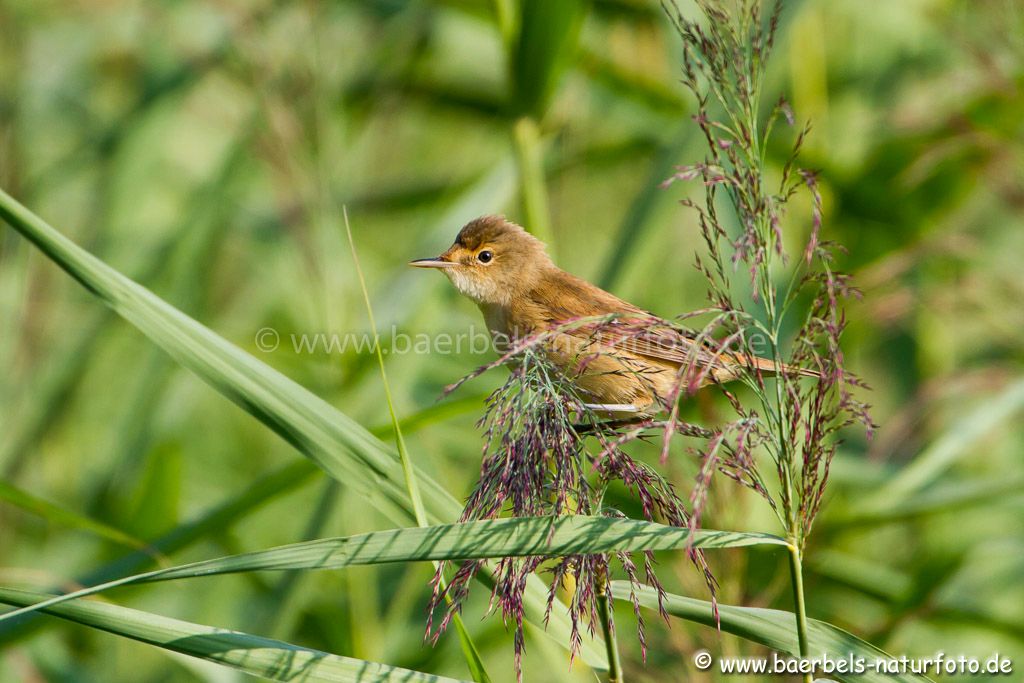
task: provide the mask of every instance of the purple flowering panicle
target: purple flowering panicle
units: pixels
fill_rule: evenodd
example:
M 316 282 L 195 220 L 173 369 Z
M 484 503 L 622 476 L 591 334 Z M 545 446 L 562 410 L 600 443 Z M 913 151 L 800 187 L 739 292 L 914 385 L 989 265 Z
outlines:
M 683 527 L 691 525 L 685 502 L 653 467 L 630 456 L 624 448 L 627 443 L 664 428 L 663 420 L 607 420 L 593 411 L 580 394 L 573 380 L 547 358 L 552 343 L 566 327 L 585 327 L 595 336 L 614 327 L 617 334 L 630 332 L 616 321 L 605 319 L 593 321 L 570 321 L 557 329 L 520 339 L 501 357 L 448 389 L 452 390 L 469 378 L 503 364 L 512 368 L 507 381 L 487 398 L 487 409 L 479 424 L 485 434 L 480 479 L 467 501 L 461 521 L 504 517 L 554 516 L 570 514 L 622 516 L 621 512 L 602 505 L 607 486 L 618 481 L 637 499 L 645 519 Z M 593 636 L 598 625 L 598 597 L 610 591 L 609 576 L 618 570 L 634 589 L 644 583 L 665 593 L 654 572 L 654 556 L 643 552 L 640 568 L 628 553 L 590 555 L 510 557 L 499 559 L 493 568 L 494 585 L 490 605 L 515 629 L 515 660 L 518 673 L 523 649 L 523 596 L 528 576 L 539 571 L 551 575 L 546 615 L 563 602 L 572 623 L 570 650 L 574 656 L 582 643 L 583 628 Z M 427 634 L 435 641 L 461 606 L 483 561 L 476 560 L 460 563 L 443 591 L 440 580 L 447 567 L 442 565 L 435 576 Z M 635 591 L 631 593 L 642 652 L 646 656 L 644 625 Z M 713 588 L 715 584 L 701 552 L 691 549 L 690 556 Z M 708 435 L 708 431 L 680 422 L 674 428 L 685 435 Z M 580 356 L 576 371 L 586 372 L 588 357 Z M 435 625 L 434 614 L 443 608 L 444 614 Z M 445 596 L 452 599 L 448 607 L 442 607 Z
M 700 453 L 704 461 L 695 491 L 700 492 L 715 469 L 758 492 L 777 514 L 788 536 L 802 548 L 820 506 L 841 430 L 856 422 L 872 433 L 868 406 L 856 398 L 853 391 L 864 384 L 846 368 L 840 340 L 846 323 L 842 307 L 843 299 L 856 294 L 847 276 L 835 270 L 834 258 L 839 246 L 821 239 L 823 208 L 816 173 L 798 166 L 798 156 L 810 125 L 798 129 L 782 168 L 769 168 L 766 150 L 779 122 L 794 127 L 796 117 L 784 99 L 779 99 L 764 118 L 760 114 L 760 98 L 767 59 L 773 46 L 783 5 L 778 1 L 766 16 L 759 0 L 697 0 L 705 21 L 688 20 L 673 4 L 665 7 L 683 41 L 683 82 L 697 101 L 694 119 L 703 134 L 707 155 L 702 162 L 680 167 L 665 185 L 677 180 L 701 180 L 704 198 L 681 201 L 696 213 L 705 248 L 695 262 L 708 284 L 708 300 L 715 313 L 701 334 L 711 338 L 726 338 L 742 355 L 768 355 L 782 370 L 770 383 L 759 369 L 750 365 L 739 379 L 752 390 L 753 401 L 742 401 L 726 387 L 722 388 L 736 419 L 715 429 L 717 434 Z M 810 220 L 799 258 L 793 259 L 785 249 L 788 204 L 802 190 L 809 195 Z M 755 454 L 766 451 L 773 464 L 774 485 L 769 487 Z M 797 329 L 787 340 L 782 337 L 783 324 Z M 723 219 L 720 208 L 730 206 L 730 220 Z M 809 372 L 818 376 L 813 381 L 800 378 Z M 768 178 L 778 176 L 776 186 Z
M 854 393 L 863 384 L 846 367 L 840 341 L 846 324 L 842 301 L 856 294 L 847 277 L 835 269 L 836 245 L 822 238 L 823 207 L 817 176 L 796 163 L 809 126 L 796 130 L 783 164 L 772 168 L 767 158 L 769 140 L 781 125 L 795 126 L 795 115 L 782 98 L 761 115 L 762 80 L 781 16 L 781 2 L 764 14 L 761 0 L 695 0 L 704 17 L 691 21 L 669 0 L 664 7 L 684 43 L 682 82 L 696 98 L 694 118 L 706 144 L 704 160 L 681 167 L 663 186 L 679 181 L 701 181 L 700 197 L 681 200 L 695 214 L 704 246 L 695 263 L 707 284 L 708 307 L 672 321 L 643 317 L 565 321 L 561 328 L 516 339 L 501 357 L 448 389 L 500 365 L 512 369 L 507 381 L 489 396 L 481 426 L 485 434 L 480 478 L 465 507 L 463 521 L 503 516 L 622 515 L 602 504 L 607 487 L 617 481 L 636 499 L 645 519 L 696 530 L 717 473 L 756 492 L 775 514 L 797 558 L 801 553 L 823 499 L 831 462 L 844 430 L 855 423 L 872 432 L 868 408 Z M 644 341 L 685 337 L 687 351 L 659 417 L 615 420 L 591 411 L 573 380 L 549 360 L 548 352 L 567 327 L 592 334 L 595 349 Z M 571 652 L 578 652 L 583 628 L 593 633 L 610 574 L 619 571 L 635 590 L 643 582 L 664 594 L 649 553 L 642 556 L 642 570 L 626 552 L 609 555 L 510 557 L 496 561 L 490 607 L 514 625 L 516 668 L 519 672 L 523 647 L 523 594 L 529 574 L 543 570 L 552 576 L 547 613 L 562 601 L 572 621 Z M 685 500 L 656 469 L 626 452 L 632 442 L 650 441 L 659 446 L 662 466 L 677 439 L 686 439 L 686 452 L 698 459 L 698 473 Z M 436 575 L 427 634 L 436 640 L 463 602 L 483 561 L 462 562 L 442 591 L 443 564 Z M 680 403 L 708 384 L 723 396 L 733 415 L 717 424 L 698 427 L 680 419 Z M 700 550 L 688 547 L 686 553 L 706 579 L 716 617 L 715 581 Z M 787 216 L 790 201 L 803 191 L 810 200 L 806 219 Z M 804 237 L 795 257 L 786 252 L 794 225 Z M 714 375 L 724 361 L 731 367 L 730 384 L 720 384 Z M 632 595 L 641 647 L 646 654 L 643 619 Z M 576 371 L 585 373 L 589 360 L 585 351 L 577 358 Z M 704 321 L 700 330 L 682 326 L 696 319 Z M 444 608 L 439 624 L 433 615 Z

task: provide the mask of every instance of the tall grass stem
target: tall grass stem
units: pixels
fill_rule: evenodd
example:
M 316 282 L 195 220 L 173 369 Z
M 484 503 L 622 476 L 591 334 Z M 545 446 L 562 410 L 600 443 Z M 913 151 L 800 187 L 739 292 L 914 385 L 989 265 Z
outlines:
M 795 538 L 790 538 L 788 547 L 789 563 L 794 600 L 794 608 L 798 640 L 800 658 L 805 659 L 809 657 L 807 623 L 802 568 L 802 551 Z M 802 679 L 804 683 L 812 683 L 813 677 L 811 673 L 804 673 Z
M 369 320 L 377 359 L 399 456 L 416 523 L 420 528 L 430 526 L 422 500 L 415 474 L 403 436 L 387 378 L 382 349 L 367 288 L 356 250 L 346 206 L 342 206 L 346 234 Z M 491 680 L 484 667 L 479 651 L 465 627 L 460 615 L 456 613 L 453 620 L 467 664 L 476 683 L 490 683 Z M 440 565 L 436 562 L 432 562 L 436 571 Z M 443 588 L 444 582 L 443 576 L 440 580 Z
M 612 622 L 610 599 L 608 593 L 607 577 L 602 577 L 597 583 L 595 589 L 599 618 L 601 623 L 609 664 L 608 683 L 623 683 L 624 680 L 619 652 Z
M 539 125 L 535 119 L 529 116 L 523 116 L 513 123 L 513 135 L 516 159 L 519 173 L 521 198 L 525 221 L 527 229 L 547 244 L 550 252 L 554 250 L 543 161 L 543 144 L 541 138 Z

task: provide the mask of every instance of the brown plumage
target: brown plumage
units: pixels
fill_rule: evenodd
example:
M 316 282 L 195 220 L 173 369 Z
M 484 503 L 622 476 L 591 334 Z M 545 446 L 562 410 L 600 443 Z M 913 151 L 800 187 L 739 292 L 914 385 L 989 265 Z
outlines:
M 745 368 L 755 367 L 766 373 L 776 373 L 776 365 L 771 360 L 718 352 L 709 344 L 700 344 L 657 317 L 555 266 L 545 251 L 544 244 L 521 227 L 498 216 L 483 216 L 464 226 L 449 249 L 436 258 L 415 260 L 409 265 L 441 269 L 459 291 L 477 303 L 494 338 L 511 341 L 561 327 L 579 319 L 614 316 L 611 323 L 572 326 L 555 334 L 546 344 L 548 356 L 602 412 L 631 412 L 643 415 L 665 408 L 682 374 L 687 382 L 703 385 L 736 379 Z M 801 369 L 800 374 L 815 374 Z

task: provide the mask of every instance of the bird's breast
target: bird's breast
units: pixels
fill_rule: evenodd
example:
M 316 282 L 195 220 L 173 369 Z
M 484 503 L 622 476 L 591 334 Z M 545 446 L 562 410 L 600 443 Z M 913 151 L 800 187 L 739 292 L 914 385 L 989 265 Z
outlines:
M 491 304 L 480 304 L 480 309 L 483 315 L 485 323 L 492 337 L 496 343 L 511 341 L 514 337 L 514 332 L 511 322 L 511 318 L 507 307 Z

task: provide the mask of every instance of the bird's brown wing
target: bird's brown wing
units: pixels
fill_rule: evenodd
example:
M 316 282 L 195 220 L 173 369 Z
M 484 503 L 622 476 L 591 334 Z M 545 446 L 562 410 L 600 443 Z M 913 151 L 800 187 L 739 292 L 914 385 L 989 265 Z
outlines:
M 620 349 L 628 354 L 679 367 L 692 367 L 698 373 L 710 368 L 709 381 L 726 381 L 735 379 L 741 367 L 755 368 L 764 373 L 775 374 L 779 369 L 772 360 L 719 350 L 713 341 L 699 341 L 666 321 L 581 279 L 562 272 L 557 284 L 540 288 L 535 296 L 539 309 L 544 311 L 551 325 L 586 317 L 616 315 L 615 319 L 605 323 L 584 324 L 565 333 L 587 344 Z M 799 369 L 799 375 L 818 376 L 813 370 Z
M 609 323 L 597 326 L 594 335 L 600 343 L 643 357 L 668 362 L 675 365 L 693 365 L 697 367 L 723 364 L 724 355 L 717 353 L 711 344 L 699 342 L 660 319 L 648 315 L 640 318 L 628 317 L 614 320 Z
M 556 283 L 538 288 L 534 295 L 539 310 L 544 310 L 549 325 L 557 325 L 583 318 L 612 315 L 617 317 L 607 322 L 580 325 L 566 330 L 566 334 L 588 345 L 592 344 L 620 349 L 626 353 L 674 365 L 692 364 L 697 367 L 723 362 L 711 344 L 697 342 L 664 320 L 589 283 L 566 273 L 561 273 Z
M 623 319 L 599 326 L 591 334 L 594 341 L 602 346 L 621 350 L 629 354 L 656 361 L 666 362 L 680 368 L 685 368 L 688 376 L 704 385 L 714 382 L 728 382 L 739 378 L 746 370 L 754 370 L 767 375 L 777 375 L 780 367 L 773 360 L 719 349 L 713 341 L 700 341 L 663 320 L 649 316 L 644 319 Z M 782 365 L 783 371 L 807 377 L 820 377 L 820 373 L 808 368 L 798 368 Z

